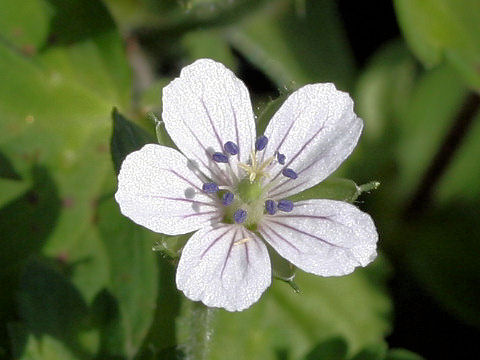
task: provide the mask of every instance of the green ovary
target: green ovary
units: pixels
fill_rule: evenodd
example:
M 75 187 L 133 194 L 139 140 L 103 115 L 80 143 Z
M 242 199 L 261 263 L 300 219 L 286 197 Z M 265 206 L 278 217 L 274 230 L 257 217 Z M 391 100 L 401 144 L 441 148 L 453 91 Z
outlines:
M 239 183 L 237 192 L 241 200 L 245 203 L 249 204 L 257 201 L 261 198 L 262 192 L 261 184 L 257 180 L 252 183 L 247 179 L 244 179 Z
M 264 213 L 264 202 L 261 185 L 258 181 L 251 182 L 246 178 L 239 183 L 235 193 L 235 201 L 229 206 L 225 208 L 223 222 L 228 223 L 234 223 L 234 215 L 237 210 L 241 208 L 247 211 L 247 219 L 242 225 L 249 230 L 256 231 L 257 225 L 262 218 Z

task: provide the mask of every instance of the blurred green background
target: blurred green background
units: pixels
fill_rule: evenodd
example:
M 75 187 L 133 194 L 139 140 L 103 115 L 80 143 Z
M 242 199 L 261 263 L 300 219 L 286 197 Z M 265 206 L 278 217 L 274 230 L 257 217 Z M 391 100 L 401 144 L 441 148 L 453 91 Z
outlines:
M 190 359 L 189 345 L 204 341 L 192 332 L 194 308 L 174 287 L 175 248 L 185 239 L 163 237 L 133 224 L 121 215 L 113 197 L 116 186 L 115 165 L 130 151 L 156 139 L 151 112 L 161 114 L 161 90 L 186 65 L 203 56 L 216 59 L 232 69 L 249 87 L 254 107 L 263 122 L 290 92 L 305 84 L 330 81 L 353 96 L 358 114 L 365 120 L 365 129 L 358 148 L 335 175 L 362 183 L 379 180 L 381 188 L 356 200 L 356 204 L 374 217 L 380 234 L 380 257 L 371 265 L 343 278 L 321 278 L 298 272 L 296 282 L 302 291 L 298 294 L 278 279 L 257 304 L 241 314 L 219 310 L 211 322 L 211 340 L 203 356 L 207 359 L 400 360 L 471 358 L 463 351 L 474 347 L 480 335 L 480 240 L 480 0 L 399 0 L 392 1 L 271 0 L 0 0 L 0 359 Z M 160 143 L 169 142 L 160 126 L 158 133 Z M 334 180 L 334 196 L 341 198 L 341 189 Z M 152 252 L 154 246 L 169 252 Z

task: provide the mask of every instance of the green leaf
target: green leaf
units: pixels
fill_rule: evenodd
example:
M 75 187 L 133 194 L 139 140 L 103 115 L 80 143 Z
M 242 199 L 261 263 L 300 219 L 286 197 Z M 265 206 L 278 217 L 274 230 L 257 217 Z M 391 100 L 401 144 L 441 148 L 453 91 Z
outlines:
M 155 139 L 151 135 L 134 123 L 123 117 L 115 108 L 112 113 L 113 125 L 113 132 L 111 140 L 111 153 L 117 175 L 119 173 L 122 162 L 129 153 L 138 150 L 146 144 L 151 143 L 155 143 Z
M 65 246 L 61 248 L 59 243 L 58 248 L 54 249 L 55 257 L 61 262 L 63 261 L 70 270 L 70 279 L 80 291 L 87 302 L 91 303 L 102 289 L 108 285 L 111 271 L 110 262 L 105 245 L 102 241 L 98 233 L 98 229 L 94 227 L 98 218 L 98 214 L 95 214 L 92 224 L 84 231 L 74 238 Z
M 299 358 L 307 353 L 320 341 L 336 336 L 341 336 L 346 340 L 351 351 L 357 351 L 365 345 L 381 341 L 390 328 L 388 318 L 392 306 L 384 289 L 384 280 L 379 283 L 371 280 L 366 269 L 359 269 L 350 275 L 338 278 L 322 278 L 301 272 L 297 272 L 296 281 L 302 290 L 298 295 L 289 286 L 281 282 L 274 282 L 258 302 L 248 309 L 240 313 L 230 313 L 219 309 L 216 320 L 215 319 L 210 360 L 229 358 L 233 352 L 237 360 L 276 359 L 279 352 L 287 351 L 290 358 Z M 376 267 L 376 274 L 381 269 Z
M 0 18 L 0 36 L 10 44 L 27 55 L 33 55 L 41 48 L 48 36 L 49 18 L 46 12 L 46 4 L 41 0 L 26 0 L 22 1 L 22 6 L 18 6 L 17 2 L 13 0 L 2 0 L 0 3 L 0 12 L 2 15 Z
M 399 117 L 410 97 L 414 84 L 416 69 L 416 65 L 413 58 L 405 47 L 404 43 L 396 40 L 379 49 L 370 60 L 366 68 L 358 78 L 355 89 L 355 102 L 357 114 L 366 122 L 361 144 L 366 140 L 370 142 L 377 141 L 386 136 L 386 132 L 391 131 L 392 125 L 396 124 Z
M 0 117 L 0 144 L 4 157 L 10 161 L 20 177 L 27 182 L 35 183 L 29 171 L 35 166 L 44 168 L 55 185 L 57 202 L 44 203 L 43 213 L 38 217 L 24 218 L 20 208 L 9 216 L 24 220 L 19 233 L 25 233 L 25 239 L 36 239 L 39 232 L 42 241 L 35 242 L 34 252 L 42 251 L 46 255 L 75 263 L 75 269 L 72 278 L 88 301 L 103 287 L 108 276 L 101 242 L 94 232 L 96 206 L 98 198 L 105 187 L 105 178 L 111 171 L 107 140 L 110 128 L 109 113 L 115 103 L 125 105 L 130 92 L 130 72 L 124 53 L 121 39 L 110 16 L 100 1 L 90 0 L 84 2 L 52 0 L 48 2 L 51 31 L 60 31 L 43 47 L 41 52 L 30 57 L 24 56 L 0 42 L 0 73 L 4 74 L 0 87 Z M 37 220 L 54 216 L 55 222 L 47 221 L 36 226 Z M 72 16 L 72 14 L 81 14 L 89 16 Z
M 25 325 L 18 321 L 13 322 L 9 322 L 7 325 L 8 334 L 11 346 L 10 348 L 13 358 L 17 359 L 21 358 L 22 355 L 29 336 L 28 331 Z
M 377 344 L 370 345 L 363 349 L 353 357 L 349 360 L 384 360 L 387 352 L 388 347 L 387 344 L 386 344 L 382 342 Z
M 461 203 L 453 205 L 431 212 L 427 215 L 415 218 L 415 221 L 402 225 L 397 241 L 402 241 L 405 259 L 404 265 L 428 293 L 447 310 L 469 324 L 480 327 L 480 306 L 478 302 L 477 290 L 480 279 L 480 264 L 478 260 L 478 239 L 480 235 L 480 230 L 477 224 L 480 213 L 478 203 Z M 411 240 L 405 243 L 405 239 Z
M 108 288 L 111 293 L 118 301 L 125 338 L 125 346 L 124 350 L 128 358 L 132 358 L 136 353 L 141 345 L 148 331 L 153 317 L 158 286 L 158 271 L 154 252 L 152 250 L 152 245 L 155 240 L 155 234 L 140 227 L 121 215 L 117 205 L 111 197 L 99 204 L 98 220 L 99 232 L 106 249 L 109 263 L 110 273 Z
M 148 87 L 141 92 L 139 102 L 140 112 L 148 118 L 149 116 L 148 112 L 153 112 L 156 114 L 162 114 L 162 91 L 165 86 L 172 80 L 168 78 L 162 78 L 155 81 Z M 152 119 L 148 119 L 150 124 Z
M 32 185 L 23 195 L 5 205 L 0 210 L 0 244 L 2 250 L 0 254 L 0 262 L 2 266 L 0 273 L 0 285 L 2 289 L 0 296 L 0 324 L 6 324 L 10 321 L 16 320 L 16 293 L 18 289 L 19 273 L 28 258 L 39 251 L 45 244 L 53 229 L 58 218 L 61 204 L 58 194 L 58 190 L 49 172 L 44 168 L 36 166 L 32 170 Z
M 25 267 L 21 278 L 20 289 L 18 296 L 20 316 L 25 322 L 31 332 L 37 336 L 45 334 L 60 340 L 73 349 L 80 351 L 79 342 L 79 333 L 86 329 L 88 318 L 88 308 L 79 292 L 63 275 L 37 260 L 31 260 Z
M 11 161 L 1 152 L 0 153 L 0 178 L 2 178 L 14 180 L 22 180 L 22 178 L 15 169 Z
M 346 358 L 348 348 L 347 344 L 343 338 L 334 338 L 332 339 L 326 340 L 320 343 L 312 350 L 305 356 L 304 360 L 345 360 Z
M 282 94 L 277 98 L 273 100 L 268 102 L 260 107 L 259 113 L 256 119 L 256 125 L 257 135 L 259 136 L 263 135 L 269 122 L 287 98 L 289 94 Z
M 388 201 L 392 201 L 399 188 L 397 182 L 388 182 L 390 178 L 397 177 L 397 161 L 399 129 L 402 124 L 401 120 L 411 100 L 411 96 L 418 73 L 417 64 L 402 42 L 394 40 L 378 50 L 373 56 L 357 80 L 354 93 L 355 105 L 357 113 L 364 121 L 364 128 L 362 136 L 354 152 L 336 173 L 339 176 L 352 177 L 359 181 L 368 181 L 372 179 L 385 179 L 382 183 L 382 190 L 378 196 L 384 196 Z
M 395 0 L 395 6 L 399 23 L 410 46 L 414 52 L 425 65 L 430 67 L 439 64 L 444 58 L 458 71 L 471 87 L 480 90 L 480 73 L 478 69 L 480 62 L 480 40 L 477 35 L 480 31 L 480 3 L 476 0 L 466 0 L 462 1 L 452 0 Z
M 101 98 L 109 100 L 110 106 L 115 105 L 125 108 L 130 104 L 131 92 L 131 74 L 129 65 L 125 56 L 123 44 L 113 20 L 103 2 L 98 0 L 84 0 L 80 2 L 73 0 L 46 0 L 49 4 L 54 15 L 51 22 L 52 41 L 45 47 L 39 57 L 40 62 L 53 77 L 71 81 L 87 88 Z
M 418 82 L 413 92 L 399 123 L 400 127 L 400 139 L 397 150 L 399 165 L 399 178 L 397 182 L 397 191 L 401 189 L 404 196 L 410 194 L 417 188 L 423 175 L 429 166 L 455 120 L 455 116 L 466 96 L 467 90 L 453 69 L 447 66 L 442 66 L 426 73 Z
M 92 325 L 99 329 L 100 335 L 100 343 L 97 355 L 100 358 L 120 358 L 123 356 L 124 340 L 124 336 L 123 329 L 121 325 L 120 311 L 117 299 L 107 290 L 104 289 L 98 293 L 91 306 L 92 315 Z
M 82 359 L 82 356 L 76 356 L 74 351 L 70 349 L 62 342 L 48 335 L 44 336 L 40 339 L 30 335 L 24 351 L 21 357 L 17 358 L 20 360 L 73 360 Z
M 22 194 L 28 189 L 30 184 L 28 182 L 24 181 L 15 180 L 7 179 L 0 178 L 0 209 L 4 206 L 9 202 L 14 199 L 18 197 Z
M 388 353 L 385 359 L 386 360 L 423 360 L 425 359 L 421 356 L 410 351 L 403 349 L 393 349 L 388 352 Z
M 235 0 L 231 1 L 219 0 L 180 1 L 176 0 L 165 0 L 161 1 L 151 0 L 107 0 L 106 2 L 116 15 L 116 19 L 127 29 L 136 28 L 144 28 L 141 30 L 147 30 L 141 34 L 154 41 L 160 37 L 169 37 L 200 29 L 212 28 L 215 26 L 225 25 L 229 26 L 257 7 L 266 2 L 266 0 Z
M 456 152 L 452 162 L 447 169 L 440 180 L 435 195 L 437 200 L 444 204 L 452 202 L 471 201 L 476 201 L 480 196 L 480 188 L 478 185 L 480 182 L 480 173 L 476 171 L 472 171 L 472 164 L 476 164 L 480 156 L 480 143 L 478 140 L 480 136 L 480 113 L 478 113 L 472 121 L 472 127 L 468 129 L 465 137 Z
M 237 62 L 233 55 L 232 51 L 224 36 L 223 30 L 214 29 L 212 30 L 199 30 L 186 33 L 182 40 L 182 44 L 186 50 L 189 63 L 201 58 L 209 58 L 220 62 L 233 71 L 237 68 Z
M 340 22 L 335 3 L 327 0 L 306 0 L 304 13 L 296 13 L 293 1 L 284 1 L 268 2 L 262 9 L 246 19 L 237 27 L 233 28 L 227 35 L 233 47 L 271 78 L 280 87 L 288 87 L 294 89 L 308 83 L 333 81 L 342 88 L 349 87 L 354 71 L 353 58 Z
M 37 166 L 32 169 L 32 184 L 28 191 L 13 201 L 9 202 L 6 206 L 0 209 L 0 233 L 9 235 L 0 237 L 0 246 L 4 250 L 0 252 L 0 259 L 3 269 L 13 269 L 20 265 L 31 255 L 41 249 L 50 234 L 58 218 L 61 204 L 58 194 L 58 190 L 49 172 L 44 168 Z
M 178 360 L 183 359 L 177 346 L 177 340 L 175 334 L 177 323 L 177 319 L 180 309 L 180 295 L 175 284 L 175 268 L 166 258 L 158 258 L 159 276 L 158 274 L 159 283 L 158 287 L 159 289 L 157 298 L 155 314 L 152 321 L 152 325 L 139 353 L 134 360 L 150 360 L 165 359 Z

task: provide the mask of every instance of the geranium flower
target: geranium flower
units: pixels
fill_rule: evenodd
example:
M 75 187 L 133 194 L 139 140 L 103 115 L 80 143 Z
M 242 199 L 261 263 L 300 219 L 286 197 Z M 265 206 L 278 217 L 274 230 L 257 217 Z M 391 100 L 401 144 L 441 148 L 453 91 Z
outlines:
M 209 59 L 201 59 L 182 69 L 180 76 L 163 89 L 163 120 L 168 133 L 180 151 L 165 146 L 150 144 L 128 155 L 122 165 L 118 178 L 118 190 L 115 197 L 123 214 L 139 224 L 153 231 L 170 235 L 184 234 L 196 231 L 183 248 L 176 273 L 176 285 L 190 300 L 200 300 L 207 306 L 224 308 L 230 311 L 240 311 L 254 304 L 271 283 L 272 271 L 265 241 L 283 257 L 302 270 L 321 276 L 338 276 L 351 273 L 356 266 L 365 266 L 375 258 L 378 235 L 371 217 L 347 202 L 313 199 L 293 203 L 288 197 L 316 185 L 332 173 L 349 155 L 356 145 L 364 123 L 353 111 L 353 102 L 347 93 L 339 91 L 331 83 L 307 85 L 292 93 L 271 120 L 263 136 L 256 138 L 255 120 L 248 92 L 243 82 L 221 64 Z

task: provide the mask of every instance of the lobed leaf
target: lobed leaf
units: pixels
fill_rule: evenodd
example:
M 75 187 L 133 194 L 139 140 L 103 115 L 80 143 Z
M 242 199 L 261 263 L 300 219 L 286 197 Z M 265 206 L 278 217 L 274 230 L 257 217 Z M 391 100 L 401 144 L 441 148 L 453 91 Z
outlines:
M 431 67 L 439 64 L 444 59 L 458 72 L 469 85 L 478 91 L 480 90 L 480 73 L 478 69 L 480 62 L 480 41 L 478 37 L 480 30 L 480 3 L 475 0 L 466 0 L 462 1 L 452 0 L 396 0 L 394 2 L 399 23 L 412 50 L 426 66 Z

